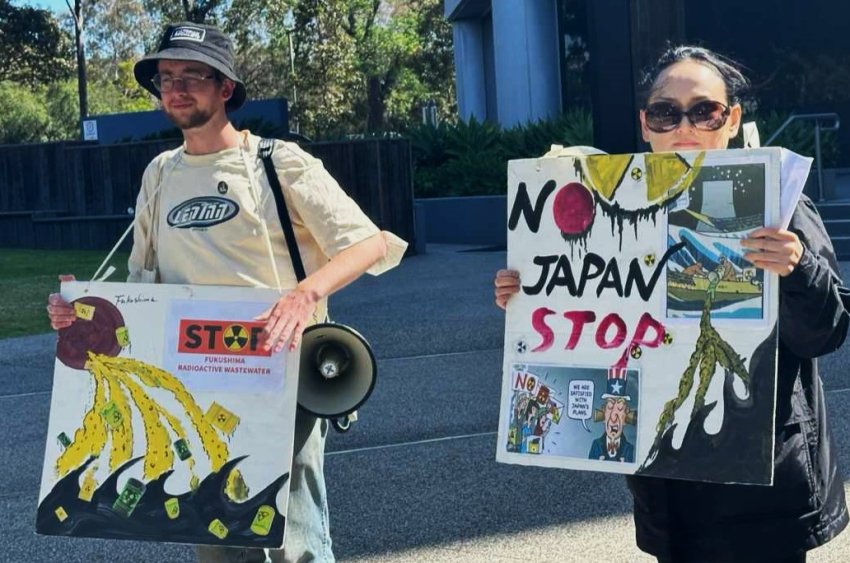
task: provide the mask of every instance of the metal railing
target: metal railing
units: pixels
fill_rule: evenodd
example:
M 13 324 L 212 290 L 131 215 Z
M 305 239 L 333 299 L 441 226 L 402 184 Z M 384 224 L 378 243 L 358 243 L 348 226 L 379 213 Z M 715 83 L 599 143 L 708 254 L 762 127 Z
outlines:
M 792 114 L 785 121 L 767 140 L 763 146 L 769 146 L 782 132 L 785 128 L 795 121 L 814 121 L 814 127 L 815 153 L 817 177 L 817 194 L 816 201 L 823 201 L 823 171 L 821 155 L 821 144 L 820 135 L 821 131 L 832 131 L 840 129 L 840 120 L 838 114 L 834 113 L 813 113 L 809 114 Z

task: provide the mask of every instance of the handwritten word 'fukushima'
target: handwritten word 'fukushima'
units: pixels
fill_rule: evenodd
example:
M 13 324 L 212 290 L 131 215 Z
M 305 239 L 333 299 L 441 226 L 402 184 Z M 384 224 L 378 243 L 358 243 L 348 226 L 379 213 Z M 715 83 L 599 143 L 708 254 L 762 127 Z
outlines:
M 539 278 L 535 284 L 521 287 L 526 295 L 536 295 L 545 289 L 545 294 L 549 296 L 555 287 L 566 287 L 572 297 L 581 297 L 584 293 L 588 281 L 600 278 L 595 289 L 598 298 L 606 288 L 615 291 L 619 297 L 630 297 L 634 288 L 645 302 L 649 300 L 658 281 L 664 266 L 670 257 L 686 245 L 682 242 L 670 247 L 656 266 L 648 282 L 644 277 L 639 259 L 635 258 L 630 261 L 624 284 L 617 259 L 612 257 L 607 263 L 600 255 L 593 253 L 585 254 L 581 270 L 577 281 L 571 267 L 570 258 L 563 254 L 538 256 L 533 259 L 534 264 L 541 267 Z

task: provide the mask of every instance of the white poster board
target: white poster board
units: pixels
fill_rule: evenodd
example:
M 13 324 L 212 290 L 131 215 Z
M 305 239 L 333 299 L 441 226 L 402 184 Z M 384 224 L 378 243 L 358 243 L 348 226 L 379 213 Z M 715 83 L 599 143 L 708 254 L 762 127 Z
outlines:
M 740 241 L 757 227 L 779 224 L 780 148 L 697 152 L 555 157 L 511 161 L 508 170 L 508 267 L 519 271 L 523 289 L 508 302 L 497 459 L 502 462 L 706 481 L 771 484 L 776 373 L 778 279 L 746 262 Z
M 37 531 L 43 534 L 199 544 L 279 548 L 283 545 L 296 412 L 298 353 L 264 353 L 258 337 L 263 324 L 252 320 L 280 297 L 275 290 L 205 286 L 73 282 L 62 284 L 61 294 L 75 306 L 78 318 L 70 327 L 59 331 L 50 416 L 37 519 Z

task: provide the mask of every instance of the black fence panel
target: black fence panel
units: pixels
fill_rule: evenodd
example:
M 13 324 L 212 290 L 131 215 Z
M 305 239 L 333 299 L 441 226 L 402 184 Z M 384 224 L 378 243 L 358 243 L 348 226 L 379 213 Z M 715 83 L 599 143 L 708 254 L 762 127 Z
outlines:
M 72 142 L 0 146 L 0 247 L 48 249 L 89 249 L 108 250 L 129 225 L 144 170 L 157 153 L 179 146 L 180 140 L 160 140 L 109 145 Z M 382 139 L 307 144 L 303 147 L 319 159 L 347 192 L 380 228 L 392 231 L 414 245 L 412 164 L 410 142 L 405 139 Z

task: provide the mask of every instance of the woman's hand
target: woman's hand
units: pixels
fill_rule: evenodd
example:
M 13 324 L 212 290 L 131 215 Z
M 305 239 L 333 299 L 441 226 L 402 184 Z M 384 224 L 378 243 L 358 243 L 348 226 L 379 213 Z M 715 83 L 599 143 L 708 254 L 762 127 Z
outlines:
M 742 247 L 751 250 L 745 254 L 745 258 L 757 267 L 777 274 L 783 277 L 792 273 L 801 260 L 804 250 L 799 238 L 793 231 L 765 227 L 754 230 L 746 239 L 741 240 Z
M 54 293 L 49 295 L 47 309 L 48 315 L 53 329 L 58 330 L 69 327 L 77 318 L 75 308 L 62 298 L 60 293 Z M 71 281 L 75 281 L 74 275 L 59 275 L 60 282 Z
M 316 309 L 319 298 L 317 294 L 300 288 L 296 288 L 282 297 L 271 307 L 254 320 L 267 321 L 262 333 L 263 349 L 267 351 L 273 349 L 274 353 L 280 352 L 291 336 L 290 351 L 294 351 L 298 347 L 302 335 L 311 317 Z
M 495 299 L 496 303 L 500 308 L 505 309 L 509 298 L 520 291 L 520 283 L 519 272 L 515 270 L 503 269 L 498 270 L 494 283 L 495 285 Z

